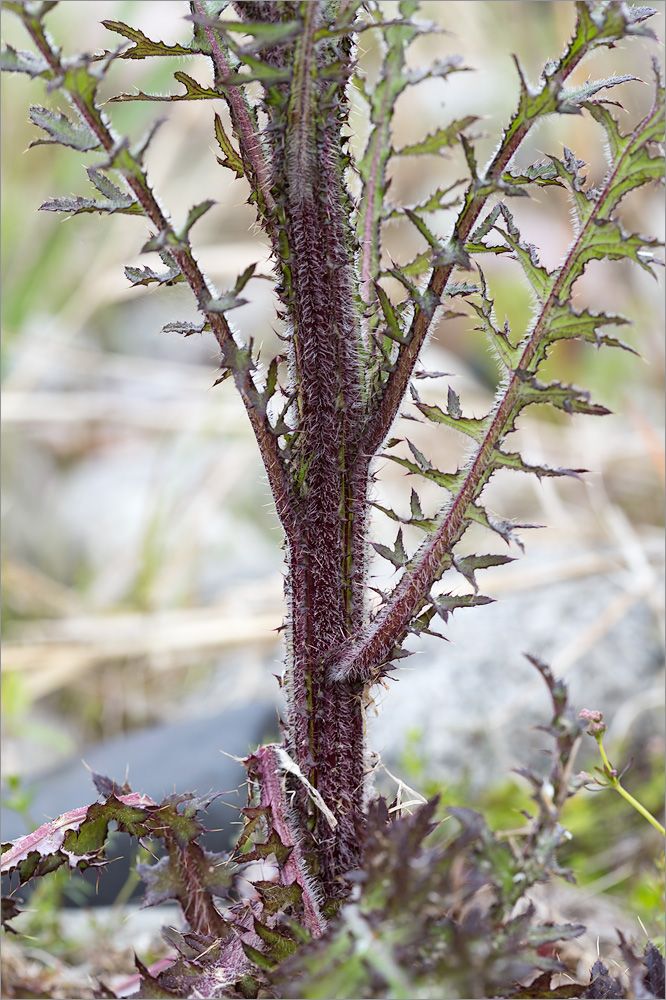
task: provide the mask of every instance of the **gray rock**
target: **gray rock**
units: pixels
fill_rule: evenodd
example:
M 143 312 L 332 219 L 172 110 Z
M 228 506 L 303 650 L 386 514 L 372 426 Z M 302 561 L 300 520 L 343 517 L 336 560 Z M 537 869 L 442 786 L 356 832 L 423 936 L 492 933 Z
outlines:
M 264 701 L 225 710 L 214 717 L 146 728 L 109 740 L 84 752 L 82 757 L 93 771 L 121 783 L 128 779 L 133 791 L 146 793 L 157 801 L 174 792 L 222 793 L 199 818 L 209 833 L 202 839 L 209 851 L 229 850 L 237 833 L 237 808 L 246 803 L 244 767 L 235 757 L 242 757 L 259 744 L 278 737 L 276 708 Z M 78 757 L 31 781 L 24 790 L 35 792 L 30 814 L 38 825 L 71 809 L 96 801 L 97 796 L 89 771 Z M 124 834 L 114 834 L 107 853 L 112 862 L 100 875 L 93 869 L 84 874 L 84 881 L 98 888 L 87 900 L 88 904 L 107 905 L 113 902 L 130 874 L 130 838 Z M 2 842 L 12 840 L 30 831 L 18 813 L 2 809 Z M 26 889 L 22 887 L 18 896 L 26 896 Z

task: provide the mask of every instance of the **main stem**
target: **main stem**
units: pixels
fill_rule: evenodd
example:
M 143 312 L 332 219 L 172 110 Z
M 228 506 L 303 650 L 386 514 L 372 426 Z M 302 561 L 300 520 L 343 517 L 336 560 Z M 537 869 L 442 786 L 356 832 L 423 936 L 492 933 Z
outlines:
M 359 333 L 354 308 L 352 261 L 353 236 L 349 228 L 343 170 L 344 80 L 322 79 L 322 70 L 344 55 L 344 43 L 315 46 L 314 36 L 326 12 L 319 0 L 298 6 L 304 29 L 295 44 L 292 81 L 287 99 L 285 139 L 275 158 L 276 199 L 280 205 L 283 234 L 281 265 L 284 276 L 282 295 L 292 327 L 290 353 L 293 387 L 297 395 L 297 446 L 293 472 L 299 531 L 287 531 L 290 660 L 287 681 L 288 704 L 287 737 L 290 751 L 339 821 L 334 831 L 321 813 L 303 819 L 312 829 L 319 873 L 328 897 L 342 893 L 344 873 L 359 865 L 364 791 L 364 726 L 363 685 L 353 682 L 337 687 L 328 680 L 325 667 L 332 651 L 350 639 L 362 625 L 367 479 L 368 465 L 357 461 L 362 413 L 361 377 L 358 354 Z M 309 809 L 304 799 L 300 810 Z

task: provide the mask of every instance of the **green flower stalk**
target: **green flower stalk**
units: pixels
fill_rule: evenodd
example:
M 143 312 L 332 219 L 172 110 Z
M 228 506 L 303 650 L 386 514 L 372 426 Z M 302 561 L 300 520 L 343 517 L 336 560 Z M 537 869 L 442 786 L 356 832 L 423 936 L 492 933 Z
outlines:
M 606 731 L 606 725 L 603 721 L 603 714 L 597 710 L 583 709 L 579 714 L 579 719 L 584 722 L 589 722 L 587 733 L 595 739 L 598 745 L 603 764 L 603 769 L 595 768 L 603 776 L 603 780 L 594 777 L 594 781 L 601 787 L 610 787 L 616 791 L 664 837 L 666 834 L 666 830 L 650 812 L 633 796 L 622 786 L 621 779 L 631 765 L 631 760 L 619 775 L 616 769 L 612 767 L 605 750 L 603 743 L 603 737 Z

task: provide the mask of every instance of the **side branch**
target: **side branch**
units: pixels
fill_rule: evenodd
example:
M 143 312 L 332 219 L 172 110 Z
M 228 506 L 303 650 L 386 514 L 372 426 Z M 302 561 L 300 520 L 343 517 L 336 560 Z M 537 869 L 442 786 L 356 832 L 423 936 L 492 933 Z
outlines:
M 110 164 L 121 172 L 147 218 L 157 230 L 188 283 L 198 304 L 213 296 L 207 281 L 195 258 L 186 236 L 178 235 L 156 200 L 140 161 L 127 148 L 115 138 L 103 115 L 94 102 L 94 95 L 90 96 L 62 83 L 62 88 L 109 155 Z M 281 522 L 292 538 L 297 535 L 299 521 L 294 511 L 292 490 L 278 445 L 278 439 L 273 432 L 266 414 L 257 412 L 254 402 L 255 386 L 246 384 L 248 379 L 252 380 L 252 373 L 234 372 L 234 380 L 249 416 L 267 473 Z M 65 71 L 58 54 L 51 45 L 40 23 L 35 18 L 25 18 L 24 23 L 39 51 L 48 63 L 56 79 L 65 80 Z M 222 313 L 203 309 L 203 313 L 216 339 L 223 357 L 233 339 L 230 327 Z
M 474 176 L 466 195 L 464 205 L 453 231 L 451 242 L 459 246 L 464 244 L 490 195 L 502 190 L 501 178 L 532 126 L 542 117 L 560 111 L 562 89 L 567 78 L 596 42 L 596 38 L 590 37 L 581 41 L 579 37 L 580 22 L 556 72 L 544 78 L 541 91 L 532 97 L 528 109 L 524 106 L 527 89 L 519 69 L 522 88 L 519 106 L 504 134 L 500 147 L 481 178 Z M 426 290 L 421 297 L 422 302 L 416 304 L 406 343 L 375 407 L 370 413 L 364 442 L 366 456 L 372 458 L 388 435 L 406 393 L 418 358 L 430 331 L 436 310 L 455 267 L 453 262 L 434 268 Z
M 572 190 L 579 193 L 580 202 L 577 207 L 580 228 L 561 268 L 551 274 L 531 260 L 530 265 L 543 289 L 542 305 L 536 322 L 520 347 L 520 353 L 510 368 L 510 376 L 489 416 L 488 429 L 474 456 L 461 471 L 462 483 L 450 503 L 440 511 L 438 527 L 423 544 L 403 574 L 389 599 L 359 641 L 346 647 L 341 655 L 328 666 L 329 680 L 371 682 L 377 679 L 407 632 L 410 623 L 423 607 L 431 603 L 430 589 L 452 563 L 453 548 L 463 535 L 478 509 L 470 510 L 495 470 L 501 466 L 501 442 L 514 427 L 518 412 L 531 402 L 555 402 L 549 396 L 549 389 L 562 387 L 536 384 L 536 375 L 550 345 L 556 338 L 557 323 L 574 283 L 582 274 L 589 259 L 609 256 L 612 260 L 627 256 L 647 268 L 640 256 L 640 247 L 656 245 L 642 237 L 621 240 L 621 232 L 610 214 L 627 191 L 654 178 L 657 173 L 657 158 L 640 159 L 640 135 L 662 114 L 662 90 L 651 112 L 624 143 L 601 188 L 595 191 L 593 199 L 576 188 L 576 174 L 571 175 Z M 603 227 L 611 228 L 617 235 L 615 244 L 597 249 L 594 242 Z M 509 232 L 504 236 L 509 247 L 516 245 L 509 214 L 505 211 Z M 604 408 L 588 406 L 585 412 L 608 413 Z M 601 315 L 596 318 L 600 326 L 614 318 Z M 572 310 L 570 320 L 583 318 Z M 536 471 L 524 466 L 522 471 Z

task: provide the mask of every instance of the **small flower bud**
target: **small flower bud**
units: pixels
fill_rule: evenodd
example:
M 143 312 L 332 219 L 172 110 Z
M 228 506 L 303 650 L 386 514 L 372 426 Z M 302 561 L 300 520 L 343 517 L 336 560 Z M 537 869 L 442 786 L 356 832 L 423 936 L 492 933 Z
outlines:
M 579 719 L 584 722 L 589 722 L 587 733 L 599 741 L 603 736 L 606 730 L 606 726 L 603 720 L 603 712 L 596 710 L 583 709 L 579 714 Z

